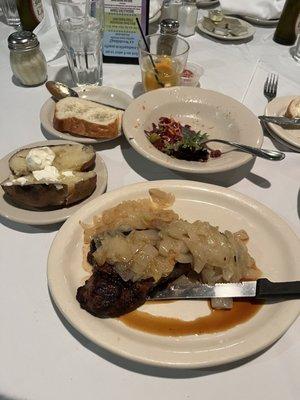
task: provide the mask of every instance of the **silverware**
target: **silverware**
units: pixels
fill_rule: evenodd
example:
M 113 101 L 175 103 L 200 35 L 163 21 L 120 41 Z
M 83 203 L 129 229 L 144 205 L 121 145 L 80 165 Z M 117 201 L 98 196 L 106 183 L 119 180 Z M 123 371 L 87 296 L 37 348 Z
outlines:
M 192 299 L 219 298 L 225 298 L 248 297 L 258 299 L 269 299 L 273 298 L 282 299 L 300 298 L 300 281 L 284 282 L 278 282 L 274 283 L 265 278 L 263 278 L 256 281 L 249 281 L 237 283 L 219 283 L 212 285 L 197 283 L 193 283 L 181 285 L 174 282 L 172 285 L 161 291 L 155 292 L 149 296 L 151 300 Z
M 211 139 L 204 142 L 204 144 L 206 144 L 210 142 L 216 142 L 226 144 L 235 147 L 240 150 L 244 152 L 249 153 L 255 156 L 274 161 L 279 161 L 284 159 L 286 155 L 282 152 L 275 150 L 273 150 L 261 149 L 250 146 L 237 143 L 221 139 Z
M 46 87 L 51 94 L 56 100 L 60 100 L 67 97 L 79 97 L 79 95 L 76 91 L 64 84 L 56 81 L 47 81 L 45 84 Z M 101 105 L 106 106 L 119 110 L 125 111 L 125 108 L 117 107 L 113 105 L 88 99 L 88 100 Z
M 276 97 L 277 93 L 278 81 L 278 75 L 271 73 L 267 78 L 264 87 L 264 96 L 267 98 L 268 102 L 269 102 Z
M 270 123 L 274 123 L 280 126 L 293 127 L 300 127 L 300 118 L 290 118 L 282 116 L 259 116 L 258 118 L 263 121 L 266 122 Z

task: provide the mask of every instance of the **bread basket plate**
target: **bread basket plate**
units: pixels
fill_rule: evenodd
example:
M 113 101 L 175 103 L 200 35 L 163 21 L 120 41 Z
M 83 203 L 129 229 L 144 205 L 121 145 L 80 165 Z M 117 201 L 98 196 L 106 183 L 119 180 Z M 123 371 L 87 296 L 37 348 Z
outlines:
M 53 299 L 62 314 L 80 333 L 99 346 L 128 359 L 156 366 L 178 368 L 197 368 L 213 366 L 234 361 L 251 355 L 264 349 L 276 341 L 289 327 L 298 316 L 300 309 L 300 302 L 296 300 L 263 305 L 256 315 L 247 321 L 228 330 L 217 333 L 181 336 L 160 336 L 133 329 L 115 318 L 101 319 L 93 316 L 82 309 L 76 299 L 77 288 L 82 285 L 89 275 L 82 267 L 83 230 L 79 222 L 91 223 L 93 217 L 125 200 L 132 200 L 148 197 L 149 188 L 159 188 L 175 195 L 175 202 L 172 208 L 184 219 L 192 221 L 198 219 L 208 221 L 222 231 L 227 230 L 236 231 L 242 228 L 246 230 L 250 238 L 247 247 L 265 276 L 275 281 L 299 280 L 300 244 L 299 239 L 282 219 L 272 211 L 258 202 L 230 189 L 198 182 L 179 180 L 164 180 L 134 184 L 105 194 L 99 198 L 91 201 L 70 217 L 58 232 L 51 246 L 48 258 L 48 284 Z M 178 301 L 167 304 L 150 303 L 142 306 L 142 310 L 154 315 L 160 315 L 188 320 L 193 320 L 201 315 L 208 313 L 207 302 L 191 301 Z
M 132 100 L 132 99 L 129 95 L 122 91 L 114 88 L 102 86 L 103 87 L 89 87 L 85 89 L 73 88 L 79 93 L 80 97 L 89 100 L 97 101 L 100 103 L 102 102 L 113 107 L 125 109 L 128 107 Z M 122 135 L 121 131 L 117 137 L 106 139 L 97 139 L 73 135 L 56 130 L 53 126 L 53 119 L 55 107 L 55 101 L 50 97 L 43 105 L 40 111 L 40 121 L 42 126 L 45 131 L 58 138 L 86 144 L 94 144 L 114 140 Z
M 219 4 L 219 0 L 196 0 L 196 3 L 199 8 L 204 7 L 206 7 L 215 6 Z
M 187 124 L 197 131 L 205 132 L 209 135 L 208 139 L 225 139 L 256 147 L 261 147 L 263 140 L 262 128 L 257 117 L 244 105 L 230 97 L 217 92 L 194 87 L 175 87 L 171 88 L 159 89 L 147 93 L 134 100 L 125 112 L 123 119 L 123 131 L 131 146 L 144 157 L 156 163 L 171 169 L 188 173 L 206 174 L 222 172 L 239 167 L 252 159 L 251 155 L 233 150 L 230 146 L 211 142 L 210 147 L 221 150 L 223 154 L 218 158 L 211 158 L 206 162 L 189 161 L 177 159 L 163 153 L 153 146 L 145 135 L 145 130 L 151 130 L 152 123 L 157 123 L 160 117 L 171 117 L 183 124 Z
M 286 129 L 278 125 L 271 123 L 267 123 L 268 127 L 281 139 L 284 141 L 287 146 L 291 145 L 293 149 L 293 147 L 300 151 L 300 129 Z M 267 104 L 265 111 L 265 116 L 283 116 L 285 113 L 289 104 L 297 96 L 285 96 L 283 97 L 277 97 Z
M 256 17 L 245 15 L 243 16 L 239 16 L 248 22 L 255 25 L 259 26 L 268 27 L 274 27 L 278 24 L 279 20 L 279 18 L 275 19 L 267 19 Z
M 199 21 L 197 26 L 200 31 L 201 32 L 206 34 L 212 37 L 226 41 L 237 41 L 246 39 L 251 38 L 254 34 L 256 30 L 255 29 L 252 25 L 245 21 L 239 18 L 226 16 L 227 19 L 234 20 L 238 20 L 241 24 L 243 27 L 247 27 L 247 32 L 241 35 L 237 36 L 232 36 L 228 35 L 228 36 L 217 34 L 213 32 L 211 32 L 204 27 L 202 23 L 202 20 Z
M 97 174 L 97 184 L 95 190 L 89 197 L 78 203 L 72 206 L 54 209 L 52 210 L 27 209 L 15 204 L 9 200 L 7 198 L 1 186 L 0 189 L 0 215 L 10 220 L 21 223 L 32 225 L 47 225 L 63 221 L 85 204 L 105 192 L 107 184 L 107 169 L 105 164 L 101 157 L 96 153 L 95 167 L 94 169 Z M 42 146 L 56 145 L 73 144 L 76 142 L 60 140 L 53 140 L 51 141 L 42 141 L 28 144 L 17 149 L 10 153 L 0 160 L 0 182 L 2 182 L 9 177 L 11 173 L 8 162 L 11 156 L 21 149 Z

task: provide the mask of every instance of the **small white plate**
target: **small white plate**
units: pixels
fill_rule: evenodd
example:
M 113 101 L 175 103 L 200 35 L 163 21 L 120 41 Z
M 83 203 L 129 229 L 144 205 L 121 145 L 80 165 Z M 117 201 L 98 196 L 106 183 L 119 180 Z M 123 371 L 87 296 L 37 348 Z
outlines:
M 279 20 L 280 19 L 265 19 L 256 17 L 248 16 L 239 16 L 242 18 L 252 24 L 254 24 L 258 26 L 270 27 L 274 27 L 278 24 Z
M 105 103 L 114 107 L 118 107 L 126 109 L 132 101 L 133 99 L 123 91 L 110 87 L 101 86 L 103 87 L 90 87 L 86 89 L 73 88 L 79 93 L 80 97 L 88 100 L 92 100 Z M 43 105 L 40 112 L 40 120 L 43 128 L 49 133 L 58 138 L 86 144 L 100 143 L 116 139 L 117 138 L 107 139 L 96 139 L 73 135 L 58 131 L 53 126 L 53 119 L 55 107 L 55 101 L 50 97 Z M 121 137 L 121 131 L 117 137 Z
M 93 217 L 125 200 L 130 200 L 148 197 L 148 190 L 155 187 L 175 194 L 176 201 L 172 208 L 184 219 L 193 220 L 202 219 L 223 230 L 227 229 L 234 231 L 245 228 L 250 238 L 248 245 L 249 250 L 266 277 L 275 281 L 299 280 L 300 241 L 285 222 L 271 210 L 254 200 L 230 189 L 191 181 L 166 180 L 135 184 L 107 193 L 85 205 L 61 227 L 52 244 L 48 258 L 48 284 L 54 301 L 66 319 L 82 334 L 98 345 L 127 358 L 144 363 L 163 367 L 184 368 L 193 368 L 208 367 L 234 361 L 251 355 L 262 350 L 276 341 L 289 327 L 298 316 L 300 309 L 300 302 L 296 300 L 263 305 L 257 314 L 245 323 L 238 325 L 231 329 L 219 333 L 173 337 L 153 335 L 130 328 L 117 319 L 101 319 L 93 316 L 82 309 L 76 299 L 77 288 L 82 285 L 87 278 L 87 273 L 82 267 L 83 230 L 78 222 L 91 223 Z M 168 304 L 146 304 L 141 308 L 152 314 L 191 320 L 208 312 L 206 303 L 197 301 L 178 301 Z
M 263 133 L 258 118 L 244 105 L 230 97 L 217 92 L 195 87 L 175 87 L 154 90 L 142 95 L 133 101 L 126 111 L 123 117 L 123 128 L 124 134 L 133 148 L 147 159 L 171 169 L 191 173 L 205 174 L 226 171 L 239 167 L 252 159 L 251 155 L 233 150 L 229 146 L 211 142 L 210 147 L 219 149 L 224 152 L 220 158 L 211 158 L 206 162 L 201 162 L 181 160 L 171 157 L 155 148 L 149 141 L 143 131 L 151 129 L 152 123 L 157 123 L 160 117 L 172 117 L 183 124 L 187 124 L 197 131 L 207 132 L 210 139 L 216 138 L 229 140 L 256 147 L 261 147 L 263 140 Z
M 202 21 L 201 19 L 198 23 L 198 29 L 202 32 L 206 34 L 215 38 L 220 39 L 227 41 L 237 41 L 249 38 L 253 36 L 255 32 L 256 31 L 254 27 L 245 21 L 241 19 L 233 17 L 226 16 L 226 18 L 233 20 L 238 20 L 241 24 L 243 26 L 247 27 L 248 31 L 248 32 L 242 35 L 238 36 L 229 36 L 231 35 L 226 36 L 217 34 L 209 31 L 203 27 Z
M 204 7 L 212 6 L 220 4 L 218 0 L 196 0 L 196 3 L 199 8 Z
M 300 150 L 300 129 L 286 129 L 278 125 L 272 123 L 268 123 L 269 128 L 280 138 L 284 141 L 287 146 L 291 145 L 299 150 Z M 289 104 L 296 96 L 285 96 L 283 97 L 277 97 L 267 104 L 265 111 L 265 116 L 284 116 L 285 113 Z
M 107 184 L 107 169 L 105 164 L 101 157 L 96 153 L 95 167 L 95 171 L 97 174 L 97 185 L 95 190 L 89 197 L 78 203 L 72 206 L 51 210 L 36 210 L 21 208 L 21 206 L 15 204 L 5 199 L 4 192 L 0 185 L 0 215 L 10 220 L 21 223 L 32 225 L 45 225 L 52 224 L 66 220 L 71 215 L 85 204 L 91 200 L 105 192 Z M 30 148 L 40 146 L 72 144 L 76 144 L 74 141 L 52 140 L 50 141 L 44 141 L 31 143 L 13 151 L 0 160 L 0 182 L 2 182 L 9 177 L 11 173 L 8 162 L 11 156 L 18 151 L 24 148 Z

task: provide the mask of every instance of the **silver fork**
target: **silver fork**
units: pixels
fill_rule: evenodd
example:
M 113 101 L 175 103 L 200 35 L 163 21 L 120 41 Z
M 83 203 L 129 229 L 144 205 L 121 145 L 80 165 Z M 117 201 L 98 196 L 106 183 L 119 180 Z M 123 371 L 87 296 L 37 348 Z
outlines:
M 271 73 L 267 78 L 264 87 L 264 96 L 267 98 L 268 102 L 269 102 L 276 97 L 277 93 L 278 81 L 278 75 Z
M 204 142 L 202 143 L 205 144 L 212 142 L 216 142 L 226 144 L 236 148 L 239 150 L 253 155 L 259 157 L 273 161 L 279 161 L 284 159 L 286 155 L 282 152 L 274 150 L 270 150 L 258 148 L 238 143 L 226 140 L 220 139 L 211 139 Z

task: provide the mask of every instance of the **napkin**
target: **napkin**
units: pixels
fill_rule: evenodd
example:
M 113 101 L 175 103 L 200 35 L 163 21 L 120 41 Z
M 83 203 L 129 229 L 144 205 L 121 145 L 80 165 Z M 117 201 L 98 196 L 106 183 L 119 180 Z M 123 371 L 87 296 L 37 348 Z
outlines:
M 224 12 L 228 14 L 232 14 L 244 16 L 249 16 L 256 17 L 264 19 L 276 19 L 280 17 L 285 1 L 283 0 L 219 0 L 221 8 Z
M 153 18 L 159 11 L 161 9 L 163 0 L 150 0 L 149 13 L 149 19 Z
M 57 30 L 52 8 L 51 0 L 44 0 L 43 2 L 44 14 L 44 18 L 36 28 L 34 32 L 37 36 L 40 43 L 41 48 L 45 56 L 47 62 L 51 61 L 57 56 L 59 52 L 62 47 L 62 43 L 59 34 Z
M 246 89 L 242 98 L 242 103 L 252 110 L 255 114 L 260 115 L 264 114 L 265 106 L 266 108 L 267 100 L 263 94 L 263 90 L 264 84 L 269 74 L 273 72 L 273 73 L 278 74 L 278 72 L 272 67 L 265 63 L 260 60 L 258 60 L 252 74 L 250 78 Z M 279 74 L 279 80 L 278 85 L 277 96 L 298 95 L 299 91 L 299 85 L 295 82 L 289 79 L 281 74 Z

